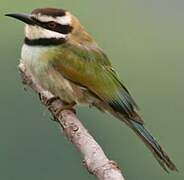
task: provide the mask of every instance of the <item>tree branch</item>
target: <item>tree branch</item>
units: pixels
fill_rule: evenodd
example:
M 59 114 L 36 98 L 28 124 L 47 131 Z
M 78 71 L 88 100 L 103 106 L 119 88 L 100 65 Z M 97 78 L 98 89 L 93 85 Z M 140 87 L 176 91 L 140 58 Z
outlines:
M 24 64 L 20 63 L 19 65 L 19 69 L 23 83 L 24 84 L 32 88 L 36 93 L 40 95 L 42 100 L 41 101 L 49 110 L 52 114 L 55 120 L 59 123 L 61 131 L 65 134 L 68 139 L 69 140 L 75 145 L 84 158 L 84 162 L 83 162 L 85 166 L 89 172 L 97 177 L 97 179 L 102 180 L 124 180 L 120 170 L 117 165 L 114 161 L 111 161 L 107 158 L 102 149 L 88 132 L 78 119 L 75 114 L 75 113 L 69 110 L 64 110 L 58 113 L 56 112 L 63 107 L 63 104 L 61 100 L 56 100 L 52 102 L 52 103 L 48 105 L 48 100 L 54 97 L 51 93 L 45 90 L 37 83 L 33 81 L 31 76 L 29 72 L 25 68 Z

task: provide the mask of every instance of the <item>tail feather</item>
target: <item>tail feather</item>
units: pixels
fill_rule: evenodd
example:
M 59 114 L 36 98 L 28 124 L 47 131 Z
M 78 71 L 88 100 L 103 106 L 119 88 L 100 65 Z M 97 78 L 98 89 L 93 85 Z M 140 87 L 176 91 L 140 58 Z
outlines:
M 167 154 L 164 151 L 155 139 L 148 131 L 148 130 L 145 129 L 143 125 L 133 120 L 129 119 L 129 121 L 127 123 L 136 134 L 142 139 L 145 144 L 151 151 L 155 157 L 156 159 L 163 168 L 164 170 L 168 172 L 168 167 L 170 170 L 177 171 L 177 169 L 175 165 L 171 160 Z
M 168 172 L 168 168 L 169 169 L 173 171 L 178 171 L 175 165 L 171 160 L 169 157 L 156 140 L 149 132 L 145 127 L 144 127 L 142 118 L 135 112 L 133 118 L 129 118 L 124 116 L 122 112 L 121 113 L 119 108 L 117 111 L 117 107 L 110 107 L 103 103 L 99 104 L 95 104 L 95 106 L 101 110 L 107 111 L 111 113 L 114 116 L 124 122 L 141 138 L 144 143 L 150 150 L 153 154 L 156 159 L 163 169 Z

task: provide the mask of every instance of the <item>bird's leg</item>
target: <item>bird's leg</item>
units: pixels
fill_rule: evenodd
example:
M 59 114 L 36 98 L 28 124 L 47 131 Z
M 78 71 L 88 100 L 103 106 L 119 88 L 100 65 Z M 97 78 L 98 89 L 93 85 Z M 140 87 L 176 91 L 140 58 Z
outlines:
M 53 121 L 57 121 L 57 118 L 56 118 L 61 112 L 65 110 L 69 110 L 71 111 L 75 114 L 76 114 L 76 110 L 73 108 L 76 104 L 75 102 L 69 103 L 62 101 L 62 107 L 56 110 L 55 111 L 53 114 L 54 118 L 52 118 Z M 44 98 L 41 93 L 38 94 L 39 96 L 40 101 L 48 107 L 48 109 L 52 109 L 52 103 L 58 100 L 59 100 L 61 99 L 57 96 L 54 96 L 49 99 Z
M 73 112 L 75 115 L 76 113 L 76 109 L 75 111 L 74 106 L 77 104 L 75 102 L 69 103 L 63 102 L 63 106 L 57 110 L 56 109 L 55 115 L 58 116 L 61 112 L 65 110 L 69 110 Z
M 39 99 L 42 103 L 43 102 L 43 98 L 41 94 L 42 93 L 38 93 Z
M 54 96 L 52 97 L 45 102 L 47 106 L 51 106 L 52 103 L 57 100 L 61 100 L 60 99 L 58 96 Z
M 40 101 L 46 105 L 47 106 L 51 106 L 51 104 L 55 101 L 61 99 L 57 96 L 54 96 L 49 99 L 45 99 L 42 95 L 41 93 L 38 94 L 39 96 Z

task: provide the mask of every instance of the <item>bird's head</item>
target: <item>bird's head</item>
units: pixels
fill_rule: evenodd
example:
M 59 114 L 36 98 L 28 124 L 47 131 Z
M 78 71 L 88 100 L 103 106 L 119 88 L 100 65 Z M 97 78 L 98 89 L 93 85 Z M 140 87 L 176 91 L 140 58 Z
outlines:
M 26 38 L 30 41 L 36 41 L 41 40 L 44 42 L 49 43 L 45 41 L 49 39 L 51 40 L 55 40 L 59 43 L 61 41 L 66 41 L 72 34 L 74 35 L 78 35 L 83 34 L 84 29 L 83 28 L 80 24 L 78 20 L 71 13 L 67 11 L 62 9 L 50 8 L 43 8 L 41 9 L 37 9 L 33 10 L 31 14 L 18 13 L 6 14 L 6 16 L 9 16 L 17 19 L 26 23 L 25 30 L 25 34 Z

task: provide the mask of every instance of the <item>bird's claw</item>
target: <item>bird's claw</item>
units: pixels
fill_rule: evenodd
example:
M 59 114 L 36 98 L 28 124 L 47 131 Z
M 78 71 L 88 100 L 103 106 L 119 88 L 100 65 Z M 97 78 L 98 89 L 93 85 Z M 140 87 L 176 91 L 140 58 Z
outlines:
M 64 104 L 62 107 L 55 111 L 55 116 L 57 117 L 61 112 L 65 110 L 69 110 L 73 112 L 75 114 L 76 114 L 76 110 L 73 108 L 76 103 L 74 102 L 70 104 Z
M 39 95 L 39 98 L 42 103 L 43 103 L 47 106 L 51 106 L 52 103 L 57 100 L 60 99 L 58 96 L 54 96 L 49 99 L 47 99 L 43 96 L 42 95 L 41 93 L 37 94 Z
M 61 99 L 57 96 L 55 96 L 49 99 L 45 102 L 47 106 L 49 106 L 55 101 Z

